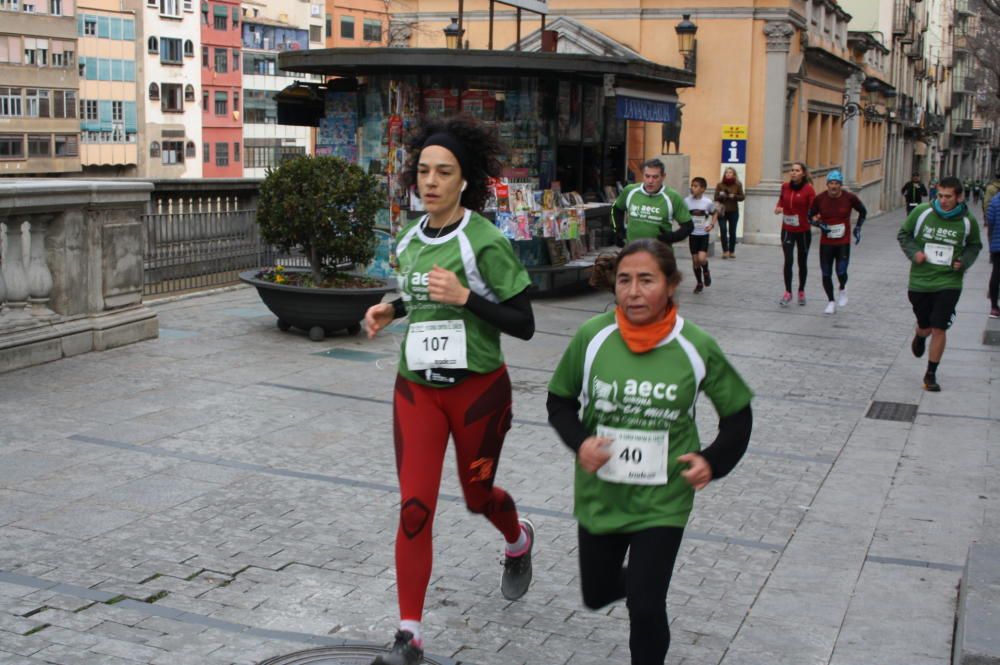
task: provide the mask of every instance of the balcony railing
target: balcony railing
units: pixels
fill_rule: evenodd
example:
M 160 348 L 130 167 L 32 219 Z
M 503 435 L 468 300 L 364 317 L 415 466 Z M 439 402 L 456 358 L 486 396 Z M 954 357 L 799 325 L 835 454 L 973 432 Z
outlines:
M 902 36 L 910 33 L 909 29 L 914 17 L 911 5 L 911 0 L 894 0 L 893 25 L 893 35 Z
M 952 118 L 952 134 L 959 136 L 972 136 L 973 134 L 972 119 L 956 118 Z

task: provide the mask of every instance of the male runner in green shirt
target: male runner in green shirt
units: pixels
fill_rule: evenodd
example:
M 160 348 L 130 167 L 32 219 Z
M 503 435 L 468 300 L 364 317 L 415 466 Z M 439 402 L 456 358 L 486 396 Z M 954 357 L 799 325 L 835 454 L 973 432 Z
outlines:
M 687 206 L 679 193 L 663 184 L 665 167 L 660 159 L 651 159 L 643 164 L 643 182 L 628 185 L 614 202 L 612 212 L 617 246 L 622 247 L 628 242 L 641 238 L 654 238 L 670 244 L 680 241 L 690 235 L 693 229 L 693 221 Z M 680 228 L 673 230 L 672 221 L 678 221 Z

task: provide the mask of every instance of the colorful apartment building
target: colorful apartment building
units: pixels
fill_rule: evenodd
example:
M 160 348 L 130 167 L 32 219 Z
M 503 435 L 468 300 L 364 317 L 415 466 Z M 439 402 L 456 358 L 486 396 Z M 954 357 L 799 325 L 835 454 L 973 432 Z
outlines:
M 278 53 L 289 50 L 303 50 L 323 47 L 324 14 L 322 4 L 295 1 L 278 3 L 255 0 L 243 2 L 241 31 L 243 59 L 243 174 L 247 177 L 264 177 L 268 168 L 273 168 L 285 159 L 314 152 L 315 130 L 311 127 L 279 125 L 276 94 L 295 80 L 315 82 L 321 81 L 322 77 L 279 71 L 277 64 Z
M 77 27 L 79 72 L 79 98 L 80 158 L 84 177 L 135 177 L 138 173 L 138 156 L 141 134 L 138 123 L 137 76 L 136 65 L 138 53 L 134 11 L 120 9 L 121 3 L 116 0 L 78 0 L 76 22 Z
M 202 176 L 202 121 L 201 96 L 198 90 L 201 86 L 201 63 L 195 50 L 201 35 L 200 18 L 195 6 L 195 0 L 141 0 L 136 8 L 137 22 L 137 37 L 143 57 L 139 58 L 140 68 L 137 77 L 143 99 L 139 121 L 146 134 L 138 155 L 140 178 L 197 178 Z
M 242 37 L 241 33 L 242 11 L 238 0 L 204 0 L 201 4 L 201 43 L 200 47 L 201 67 L 202 140 L 202 175 L 207 178 L 222 177 L 241 177 L 243 173 L 242 157 L 243 149 L 242 83 Z
M 75 11 L 73 0 L 0 0 L 0 175 L 14 176 L 80 173 L 80 126 L 77 117 L 79 84 Z

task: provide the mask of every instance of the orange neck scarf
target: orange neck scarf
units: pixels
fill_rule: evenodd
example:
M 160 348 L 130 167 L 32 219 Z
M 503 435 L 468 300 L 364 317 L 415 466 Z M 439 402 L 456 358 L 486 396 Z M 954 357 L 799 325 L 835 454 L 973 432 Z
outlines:
M 670 303 L 663 319 L 649 324 L 639 326 L 629 322 L 624 312 L 620 306 L 616 307 L 615 317 L 620 332 L 629 350 L 634 353 L 645 353 L 653 349 L 666 337 L 672 332 L 677 320 L 677 307 L 675 303 Z

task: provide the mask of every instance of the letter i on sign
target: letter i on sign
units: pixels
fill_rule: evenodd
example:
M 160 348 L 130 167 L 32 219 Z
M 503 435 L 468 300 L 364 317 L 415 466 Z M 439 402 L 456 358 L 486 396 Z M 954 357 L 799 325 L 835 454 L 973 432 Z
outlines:
M 729 142 L 728 150 L 729 156 L 727 162 L 739 162 L 738 144 L 735 140 Z

